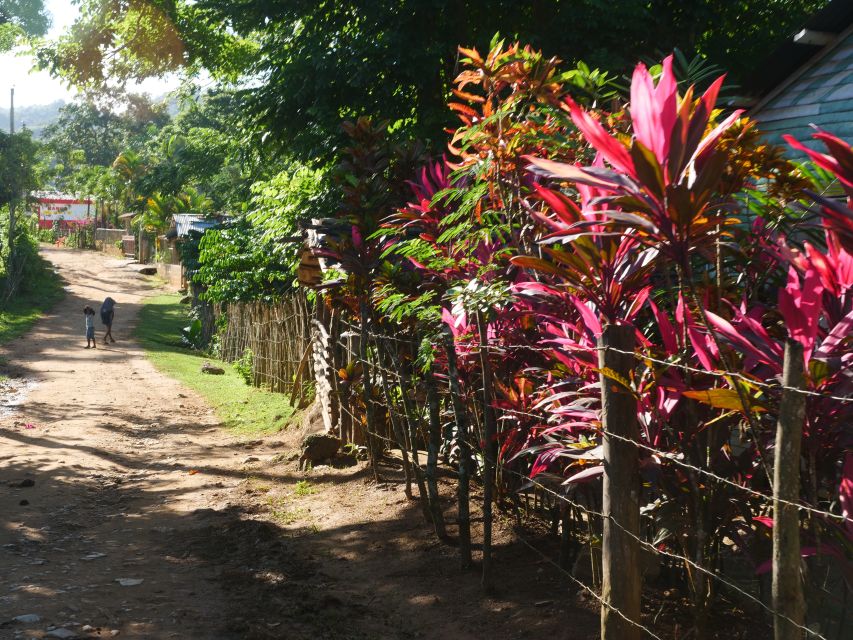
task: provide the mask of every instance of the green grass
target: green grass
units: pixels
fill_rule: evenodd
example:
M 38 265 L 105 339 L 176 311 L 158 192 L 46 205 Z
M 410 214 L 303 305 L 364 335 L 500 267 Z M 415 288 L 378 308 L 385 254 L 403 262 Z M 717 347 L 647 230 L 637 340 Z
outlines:
M 288 508 L 286 499 L 282 497 L 274 498 L 271 497 L 267 499 L 267 505 L 274 520 L 283 525 L 289 525 L 301 520 L 306 519 L 309 515 L 308 509 L 303 507 Z
M 10 301 L 0 304 L 0 344 L 6 343 L 27 332 L 40 317 L 65 295 L 61 280 L 54 274 L 48 262 L 39 257 L 37 267 L 29 274 L 22 286 L 22 290 Z
M 301 480 L 296 483 L 294 490 L 294 495 L 301 497 L 311 495 L 316 493 L 316 489 L 311 485 L 309 481 L 305 480 Z
M 246 385 L 231 365 L 218 362 L 207 356 L 181 346 L 181 329 L 189 324 L 188 306 L 179 304 L 180 295 L 158 295 L 146 299 L 140 313 L 136 334 L 151 361 L 163 373 L 181 382 L 201 395 L 215 411 L 225 425 L 237 433 L 248 437 L 276 432 L 284 426 L 294 411 L 285 394 L 274 393 Z M 218 376 L 200 373 L 204 361 L 214 362 L 225 368 L 225 375 Z

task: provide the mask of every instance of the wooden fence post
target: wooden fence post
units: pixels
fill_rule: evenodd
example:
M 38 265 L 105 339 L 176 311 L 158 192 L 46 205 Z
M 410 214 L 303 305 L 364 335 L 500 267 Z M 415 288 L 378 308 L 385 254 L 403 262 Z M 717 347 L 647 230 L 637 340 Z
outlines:
M 377 422 L 375 418 L 375 409 L 372 396 L 372 368 L 368 358 L 368 327 L 370 323 L 368 302 L 365 294 L 360 297 L 360 334 L 358 358 L 362 368 L 363 401 L 365 406 L 365 435 L 374 483 L 379 484 L 380 480 L 378 465 L 381 454 L 379 442 L 376 436 Z
M 494 399 L 493 386 L 493 376 L 489 360 L 487 323 L 482 312 L 476 314 L 480 344 L 480 358 L 483 387 L 483 435 L 484 439 L 483 450 L 483 532 L 482 555 L 482 586 L 486 592 L 492 591 L 494 586 L 492 559 L 492 535 L 494 488 L 498 450 L 497 443 L 496 421 L 492 404 Z
M 800 456 L 802 431 L 805 415 L 805 395 L 789 389 L 783 389 L 776 433 L 774 470 L 772 598 L 774 611 L 774 640 L 801 640 L 805 609 L 800 572 L 799 512 L 795 504 L 798 500 L 800 491 Z M 794 389 L 802 389 L 804 364 L 803 347 L 798 341 L 786 340 L 782 385 Z
M 442 540 L 449 541 L 445 526 L 443 512 L 441 505 L 437 479 L 437 472 L 439 452 L 441 445 L 441 423 L 439 399 L 433 370 L 431 365 L 425 376 L 429 422 L 427 446 L 427 459 L 425 474 L 430 509 L 437 536 Z
M 384 354 L 385 350 L 384 346 L 380 343 L 379 339 L 375 339 L 375 342 L 379 364 L 378 370 L 380 374 L 380 378 L 386 398 L 388 417 L 402 457 L 405 480 L 405 495 L 410 501 L 413 497 L 412 486 L 412 467 L 410 463 L 408 451 L 408 444 L 405 435 L 405 426 L 400 425 L 394 411 L 393 402 L 394 395 L 392 392 L 386 371 L 387 363 L 387 359 Z
M 465 570 L 470 568 L 472 563 L 471 546 L 469 496 L 469 488 L 471 473 L 471 450 L 470 452 L 468 418 L 462 398 L 454 339 L 451 329 L 445 324 L 444 329 L 444 341 L 448 364 L 448 374 L 451 403 L 456 424 L 459 459 L 459 472 L 457 488 L 458 514 L 457 518 L 461 568 Z
M 639 493 L 640 489 L 638 451 L 635 445 L 622 439 L 638 440 L 637 403 L 631 392 L 615 378 L 629 379 L 633 367 L 634 329 L 629 326 L 607 325 L 598 341 L 602 405 L 601 410 L 602 427 L 605 433 L 603 440 L 604 474 L 603 483 L 602 593 L 601 622 L 601 640 L 640 640 L 640 628 L 628 621 L 640 622 L 641 582 L 639 568 L 639 550 L 638 537 L 640 516 Z

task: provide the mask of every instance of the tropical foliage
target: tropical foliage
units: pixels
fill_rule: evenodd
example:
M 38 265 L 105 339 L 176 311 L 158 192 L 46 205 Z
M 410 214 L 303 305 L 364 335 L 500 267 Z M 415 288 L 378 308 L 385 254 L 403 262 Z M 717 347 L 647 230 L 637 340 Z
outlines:
M 378 132 L 362 121 L 345 129 L 353 139 L 343 166 L 355 199 L 344 196 L 339 235 L 318 253 L 338 267 L 327 299 L 376 332 L 413 345 L 394 352 L 405 385 L 428 385 L 435 368 L 454 379 L 479 431 L 470 442 L 485 484 L 496 483 L 499 497 L 540 484 L 578 501 L 595 500 L 589 489 L 602 475 L 597 341 L 607 323 L 633 327 L 640 356 L 628 377 L 616 379 L 637 399 L 648 543 L 674 558 L 688 558 L 682 567 L 700 625 L 718 594 L 713 575 L 723 554 L 740 558 L 760 574 L 766 570 L 769 501 L 773 442 L 781 398 L 779 386 L 785 340 L 799 341 L 805 353 L 807 403 L 801 501 L 826 515 L 802 514 L 803 557 L 820 549 L 841 561 L 842 573 L 849 576 L 853 539 L 842 521 L 853 500 L 848 422 L 853 411 L 849 370 L 853 330 L 853 255 L 850 205 L 819 194 L 810 179 L 816 172 L 791 162 L 755 135 L 755 125 L 740 112 L 722 113 L 716 103 L 724 78 L 719 76 L 701 92 L 678 83 L 670 56 L 652 73 L 641 63 L 633 72 L 628 105 L 604 111 L 574 75 L 531 48 L 495 42 L 487 54 L 460 48 L 464 67 L 456 79 L 452 108 L 462 123 L 450 139 L 451 160 L 435 159 L 413 174 L 409 202 L 386 214 L 389 202 L 401 202 L 388 170 L 361 175 L 353 166 L 395 166 L 378 154 Z M 826 154 L 789 140 L 851 194 L 851 146 L 826 132 L 817 132 Z M 359 402 L 367 430 L 379 424 L 369 405 L 394 401 L 379 374 L 368 369 L 340 374 L 365 389 Z M 447 369 L 441 322 L 452 333 L 458 372 Z M 745 204 L 745 192 L 763 193 L 765 208 Z M 484 403 L 480 389 L 486 378 L 494 381 L 494 395 Z M 488 469 L 491 437 L 495 439 L 497 472 Z M 361 355 L 381 368 L 384 348 L 378 342 L 376 355 Z M 493 436 L 489 434 L 489 411 L 499 416 Z
M 721 595 L 715 576 L 733 563 L 753 577 L 768 571 L 774 435 L 783 395 L 780 384 L 786 341 L 803 346 L 806 408 L 801 465 L 801 537 L 811 585 L 841 575 L 839 593 L 815 587 L 810 616 L 843 605 L 853 573 L 853 456 L 850 438 L 853 349 L 853 155 L 850 144 L 822 130 L 785 148 L 767 144 L 750 118 L 722 106 L 726 84 L 715 63 L 743 74 L 747 55 L 761 50 L 819 2 L 685 3 L 621 3 L 619 11 L 602 11 L 600 3 L 436 3 L 405 0 L 393 13 L 379 3 L 218 2 L 152 2 L 126 15 L 89 0 L 71 36 L 41 50 L 44 64 L 89 89 L 185 67 L 244 82 L 236 90 L 189 97 L 178 116 L 118 150 L 91 177 L 152 229 L 163 229 L 174 211 L 228 209 L 230 221 L 186 245 L 193 276 L 208 301 L 274 300 L 292 291 L 302 231 L 310 228 L 326 271 L 318 299 L 359 346 L 337 372 L 339 397 L 347 404 L 352 438 L 367 442 L 375 474 L 386 439 L 402 450 L 407 479 L 416 481 L 438 536 L 447 539 L 434 477 L 439 448 L 459 466 L 459 548 L 467 548 L 467 478 L 477 476 L 484 486 L 484 526 L 493 503 L 514 510 L 521 494 L 538 490 L 567 499 L 563 523 L 590 547 L 599 539 L 603 434 L 601 376 L 631 394 L 639 424 L 643 543 L 671 561 L 670 593 L 688 595 L 701 630 Z M 608 324 L 629 327 L 637 346 L 630 371 L 622 374 L 600 368 L 599 339 Z M 508 20 L 533 46 L 493 38 L 487 50 L 456 44 L 468 38 L 479 43 Z M 679 54 L 635 67 L 623 89 L 622 64 L 675 45 L 702 59 Z M 158 57 L 146 46 L 155 31 L 168 33 L 170 46 Z M 68 167 L 91 153 L 65 148 L 52 167 Z M 581 38 L 565 39 L 575 21 L 598 26 Z M 80 64 L 85 35 L 105 44 Z M 559 42 L 566 47 L 566 64 L 539 49 Z M 474 33 L 458 33 L 462 23 L 476 25 Z M 425 468 L 418 461 L 419 449 L 429 451 Z M 605 71 L 578 62 L 583 55 Z
M 741 82 L 759 59 L 798 28 L 809 14 L 826 4 L 826 0 L 765 0 L 734 3 L 624 0 L 606 7 L 596 0 L 520 3 L 514 0 L 405 0 L 390 4 L 371 0 L 324 2 L 280 0 L 154 0 L 130 4 L 105 0 L 82 0 L 80 18 L 57 41 L 40 43 L 36 48 L 41 65 L 87 91 L 112 96 L 130 81 L 185 69 L 191 76 L 203 69 L 218 80 L 241 81 L 239 96 L 245 116 L 245 129 L 256 141 L 307 161 L 334 156 L 345 142 L 339 127 L 341 119 L 354 120 L 363 115 L 394 123 L 397 128 L 440 146 L 447 120 L 444 108 L 447 90 L 458 70 L 457 44 L 483 44 L 497 32 L 509 33 L 546 51 L 558 51 L 573 64 L 580 59 L 598 68 L 621 72 L 638 58 L 678 47 L 689 56 L 698 55 L 735 72 Z M 583 25 L 583 37 L 568 37 L 579 25 Z

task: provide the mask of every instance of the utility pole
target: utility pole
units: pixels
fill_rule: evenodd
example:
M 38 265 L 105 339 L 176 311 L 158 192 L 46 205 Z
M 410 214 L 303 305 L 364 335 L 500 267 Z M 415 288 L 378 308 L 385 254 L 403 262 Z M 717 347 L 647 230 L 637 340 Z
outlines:
M 6 275 L 9 288 L 8 294 L 11 295 L 16 287 L 16 278 L 14 273 L 15 263 L 14 257 L 15 249 L 15 228 L 16 224 L 15 213 L 15 199 L 13 194 L 8 204 L 9 210 L 8 244 L 8 254 L 7 271 Z M 9 148 L 10 152 L 14 154 L 14 91 L 15 91 L 13 86 L 10 91 L 10 117 L 9 134 L 10 132 Z

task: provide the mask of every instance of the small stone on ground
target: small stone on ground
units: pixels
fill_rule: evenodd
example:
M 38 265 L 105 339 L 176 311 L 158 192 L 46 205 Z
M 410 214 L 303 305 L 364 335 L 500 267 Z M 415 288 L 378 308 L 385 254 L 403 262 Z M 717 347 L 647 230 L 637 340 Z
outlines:
M 33 614 L 24 614 L 14 617 L 13 621 L 20 623 L 38 623 L 41 619 L 39 615 Z

